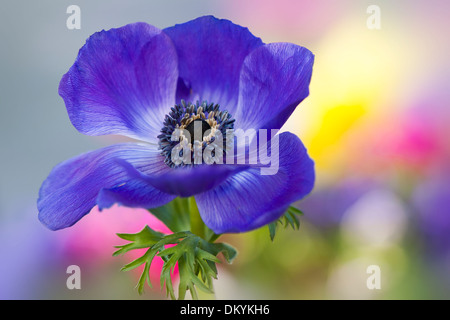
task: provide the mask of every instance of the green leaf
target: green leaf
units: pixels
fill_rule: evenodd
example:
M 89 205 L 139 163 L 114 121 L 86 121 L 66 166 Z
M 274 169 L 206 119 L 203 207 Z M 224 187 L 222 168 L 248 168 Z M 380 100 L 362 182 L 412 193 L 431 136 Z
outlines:
M 297 216 L 299 215 L 303 215 L 303 212 L 296 208 L 292 206 L 290 206 L 282 217 L 278 219 L 278 220 L 268 224 L 269 234 L 271 241 L 273 241 L 275 237 L 278 224 L 284 225 L 286 229 L 289 225 L 293 230 L 298 230 L 300 226 L 300 222 Z
M 144 269 L 140 277 L 137 285 L 138 291 L 139 294 L 142 295 L 144 291 L 145 283 L 146 283 L 151 287 L 152 287 L 149 274 L 151 264 L 158 250 L 158 248 L 152 248 L 147 251 L 145 255 L 144 254 L 145 260 L 144 258 L 145 264 Z M 122 268 L 122 271 L 127 271 L 127 269 Z
M 290 226 L 293 228 L 291 229 L 297 230 L 299 229 L 300 223 L 298 219 L 295 215 L 294 213 L 288 211 L 284 216 L 285 222 L 285 227 Z
M 212 243 L 205 241 L 201 241 L 200 246 L 200 247 L 206 251 L 211 253 L 215 256 L 217 256 L 221 251 L 223 255 L 227 262 L 231 264 L 234 259 L 237 255 L 237 250 L 230 245 L 229 245 L 225 243 Z
M 288 212 L 291 212 L 295 214 L 303 216 L 305 214 L 302 211 L 295 207 L 291 206 L 288 208 Z
M 189 254 L 180 258 L 178 262 L 178 267 L 180 276 L 179 291 L 179 300 L 184 300 L 186 291 L 189 290 L 193 299 L 198 299 L 196 288 L 208 293 L 213 293 L 212 286 L 205 284 L 194 272 L 194 267 L 193 262 L 195 261 L 188 258 Z M 212 285 L 212 280 L 207 282 Z
M 273 241 L 276 233 L 276 229 L 278 221 L 278 220 L 275 222 L 269 223 L 268 227 L 269 229 L 269 234 L 272 241 Z
M 120 249 L 113 253 L 113 257 L 114 256 L 120 255 L 132 250 L 150 247 L 156 243 L 161 240 L 164 234 L 157 232 L 147 226 L 138 233 L 134 234 L 126 234 L 118 233 L 117 236 L 122 239 L 129 241 L 131 241 L 131 243 L 114 247 Z
M 147 247 L 148 249 L 144 255 L 125 265 L 121 271 L 128 271 L 136 268 L 141 265 L 145 265 L 143 271 L 138 281 L 137 287 L 139 294 L 142 294 L 146 283 L 151 287 L 149 273 L 151 264 L 156 256 L 162 257 L 164 264 L 161 272 L 160 283 L 161 287 L 171 299 L 175 299 L 175 295 L 171 276 L 177 264 L 180 278 L 178 290 L 178 299 L 184 299 L 187 291 L 189 290 L 193 299 L 198 298 L 197 289 L 209 293 L 213 293 L 213 279 L 217 279 L 217 271 L 216 264 L 222 262 L 216 257 L 221 251 L 227 262 L 231 263 L 237 253 L 235 249 L 227 244 L 223 243 L 210 243 L 198 236 L 188 231 L 178 232 L 169 235 L 165 235 L 155 231 L 148 227 L 136 234 L 117 234 L 121 238 L 132 242 L 121 246 L 116 246 L 120 249 L 113 254 L 115 255 L 122 254 L 134 249 Z

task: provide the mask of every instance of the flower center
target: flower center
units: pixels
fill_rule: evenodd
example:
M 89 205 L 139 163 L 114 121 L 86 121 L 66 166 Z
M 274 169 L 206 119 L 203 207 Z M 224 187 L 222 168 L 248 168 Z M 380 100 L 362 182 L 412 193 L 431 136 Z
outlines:
M 211 127 L 209 123 L 202 119 L 196 119 L 198 120 L 191 121 L 185 128 L 189 134 L 190 138 L 190 144 L 194 144 L 195 139 L 201 142 L 207 130 L 211 130 Z M 197 134 L 199 133 L 194 130 L 198 128 L 202 129 L 201 130 L 201 135 Z
M 218 157 L 223 157 L 228 148 L 226 141 L 232 139 L 235 119 L 226 111 L 221 111 L 218 104 L 204 102 L 193 104 L 181 100 L 180 104 L 175 105 L 165 117 L 159 138 L 159 148 L 161 151 L 161 155 L 165 157 L 164 162 L 169 166 L 174 168 L 199 164 L 205 162 L 209 164 L 213 162 L 218 162 Z

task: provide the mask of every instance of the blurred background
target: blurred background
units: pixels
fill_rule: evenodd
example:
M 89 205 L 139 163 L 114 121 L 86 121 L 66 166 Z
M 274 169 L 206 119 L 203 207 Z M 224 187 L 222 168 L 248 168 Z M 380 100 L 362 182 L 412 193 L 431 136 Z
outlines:
M 73 63 L 79 49 L 93 32 L 143 20 L 162 29 L 207 14 L 229 19 L 248 28 L 265 42 L 292 42 L 309 48 L 316 56 L 309 96 L 294 113 L 282 129 L 296 133 L 302 139 L 316 163 L 317 181 L 313 194 L 294 205 L 303 211 L 300 230 L 280 229 L 272 243 L 266 228 L 243 234 L 225 235 L 222 239 L 236 247 L 240 253 L 232 265 L 221 264 L 215 286 L 217 299 L 450 299 L 450 66 L 448 37 L 450 6 L 449 1 L 378 1 L 270 0 L 184 1 L 180 0 L 134 1 L 42 1 L 2 0 L 0 17 L 0 299 L 160 299 L 165 297 L 158 288 L 158 274 L 162 264 L 156 263 L 150 271 L 156 287 L 139 296 L 135 287 L 139 274 L 119 272 L 122 266 L 138 256 L 111 257 L 115 246 L 123 243 L 114 233 L 136 233 L 147 224 L 156 230 L 168 231 L 146 211 L 114 207 L 103 212 L 93 211 L 72 228 L 54 232 L 47 230 L 37 219 L 36 203 L 39 187 L 54 165 L 83 152 L 121 141 L 121 137 L 91 137 L 82 135 L 71 125 L 62 100 L 57 93 L 60 78 Z M 81 290 L 70 290 L 66 288 L 67 268 L 70 264 L 81 267 Z M 75 4 L 81 8 L 81 30 L 70 30 L 66 27 L 67 7 Z M 369 290 L 367 267 L 376 265 L 381 270 L 380 289 Z M 380 10 L 380 29 L 369 29 L 372 13 L 367 11 L 370 5 L 377 5 Z

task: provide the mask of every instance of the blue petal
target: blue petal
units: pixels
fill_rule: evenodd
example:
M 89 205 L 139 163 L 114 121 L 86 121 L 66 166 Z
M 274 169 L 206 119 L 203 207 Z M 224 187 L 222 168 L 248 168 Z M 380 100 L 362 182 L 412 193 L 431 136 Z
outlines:
M 196 166 L 192 168 L 184 168 L 170 169 L 160 174 L 154 174 L 150 175 L 143 173 L 126 161 L 122 161 L 121 164 L 128 173 L 134 180 L 151 185 L 162 192 L 183 197 L 188 197 L 213 189 L 228 178 L 248 168 L 246 165 L 223 165 L 216 164 Z
M 279 135 L 279 169 L 277 173 L 272 175 L 261 175 L 259 167 L 253 167 L 232 176 L 214 189 L 195 196 L 201 216 L 206 225 L 218 234 L 225 233 L 243 232 L 258 228 L 279 218 L 283 214 L 290 204 L 301 199 L 311 191 L 314 185 L 315 174 L 313 162 L 308 155 L 305 148 L 299 139 L 293 134 L 287 132 Z
M 155 189 L 149 185 L 144 185 L 139 181 L 134 181 L 117 161 L 117 159 L 126 160 L 147 174 L 163 172 L 167 166 L 157 159 L 163 159 L 156 150 L 151 150 L 148 145 L 131 144 L 118 144 L 83 154 L 59 164 L 51 172 L 48 177 L 43 183 L 40 190 L 38 202 L 39 218 L 42 223 L 52 230 L 57 230 L 71 226 L 88 213 L 97 204 L 96 200 L 102 189 L 111 189 L 110 193 L 102 201 L 103 206 L 111 206 L 112 202 L 122 203 L 130 206 L 150 208 L 160 206 L 172 201 L 175 197 Z M 112 201 L 114 193 L 121 197 L 116 201 Z M 125 198 L 127 201 L 118 201 Z
M 175 95 L 178 76 L 176 51 L 169 37 L 160 30 L 145 23 L 135 23 L 120 28 L 94 33 L 80 50 L 75 63 L 63 77 L 60 83 L 59 92 L 65 102 L 71 122 L 80 132 L 90 135 L 119 134 L 146 141 L 156 141 L 165 115 L 175 103 Z
M 179 84 L 177 90 L 177 100 L 182 99 L 193 102 L 206 100 L 211 103 L 221 104 L 221 110 L 228 110 L 232 115 L 236 109 L 239 87 L 239 74 L 245 57 L 252 51 L 263 44 L 261 40 L 250 33 L 248 29 L 234 24 L 230 21 L 220 19 L 210 16 L 204 16 L 188 22 L 165 29 L 164 32 L 172 39 L 177 51 L 179 62 Z
M 280 129 L 300 102 L 308 96 L 314 56 L 308 49 L 289 43 L 271 43 L 258 48 L 248 55 L 245 60 L 241 71 L 240 78 L 239 100 L 237 110 L 235 128 L 240 129 Z
M 173 200 L 177 196 L 166 194 L 163 192 L 144 181 L 139 179 L 129 179 L 126 183 L 107 189 L 105 188 L 100 190 L 96 200 L 98 206 L 100 210 L 111 207 L 115 204 L 133 208 L 154 208 L 169 202 Z

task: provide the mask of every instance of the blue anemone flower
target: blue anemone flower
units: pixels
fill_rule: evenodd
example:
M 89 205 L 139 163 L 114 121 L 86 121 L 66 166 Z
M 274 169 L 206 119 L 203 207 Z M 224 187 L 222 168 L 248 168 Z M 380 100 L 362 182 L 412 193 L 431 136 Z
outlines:
M 162 30 L 145 23 L 134 23 L 119 28 L 94 33 L 80 50 L 75 62 L 60 82 L 59 93 L 64 101 L 72 124 L 81 133 L 94 136 L 112 134 L 127 136 L 140 141 L 113 145 L 77 156 L 57 165 L 42 184 L 39 194 L 38 205 L 40 221 L 53 231 L 71 226 L 88 213 L 96 204 L 101 209 L 117 204 L 130 207 L 155 208 L 163 205 L 178 197 L 194 196 L 203 222 L 217 234 L 249 231 L 262 226 L 279 218 L 293 202 L 301 199 L 312 190 L 315 178 L 314 165 L 300 139 L 287 131 L 277 135 L 279 150 L 278 169 L 275 174 L 261 175 L 261 164 L 205 164 L 177 165 L 170 156 L 175 147 L 169 137 L 178 126 L 190 132 L 192 123 L 199 123 L 202 134 L 237 130 L 280 129 L 300 102 L 308 96 L 314 56 L 308 49 L 291 43 L 264 43 L 247 29 L 229 21 L 205 16 Z M 211 136 L 207 139 L 185 140 L 192 148 L 192 142 L 203 151 L 215 138 Z

